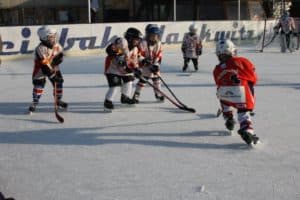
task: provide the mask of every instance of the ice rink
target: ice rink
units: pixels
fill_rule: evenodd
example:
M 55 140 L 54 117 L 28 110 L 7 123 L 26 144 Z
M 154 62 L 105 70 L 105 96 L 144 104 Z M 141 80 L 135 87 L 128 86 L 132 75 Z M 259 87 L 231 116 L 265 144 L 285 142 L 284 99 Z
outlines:
M 164 54 L 162 66 L 162 76 L 180 100 L 190 107 L 195 108 L 198 112 L 190 113 L 180 110 L 168 101 L 156 104 L 152 88 L 146 87 L 142 92 L 139 104 L 133 107 L 120 106 L 120 96 L 116 97 L 116 108 L 113 113 L 103 113 L 104 96 L 108 88 L 103 72 L 104 55 L 66 57 L 61 67 L 65 79 L 64 100 L 70 104 L 67 112 L 60 112 L 65 119 L 65 124 L 58 123 L 53 112 L 53 104 L 52 89 L 48 83 L 37 112 L 32 116 L 25 114 L 32 99 L 31 76 L 33 61 L 29 59 L 3 62 L 0 71 L 0 190 L 7 196 L 12 196 L 17 200 L 240 200 L 300 200 L 300 52 L 282 54 L 278 51 L 259 53 L 242 49 L 238 53 L 248 58 L 256 65 L 259 80 L 256 88 L 257 102 L 253 119 L 255 132 L 263 142 L 255 149 L 249 148 L 236 133 L 231 136 L 227 135 L 222 117 L 217 118 L 216 113 L 219 106 L 212 74 L 212 70 L 217 63 L 217 59 L 212 49 L 206 49 L 199 60 L 200 68 L 197 73 L 181 73 L 183 59 L 178 49 Z

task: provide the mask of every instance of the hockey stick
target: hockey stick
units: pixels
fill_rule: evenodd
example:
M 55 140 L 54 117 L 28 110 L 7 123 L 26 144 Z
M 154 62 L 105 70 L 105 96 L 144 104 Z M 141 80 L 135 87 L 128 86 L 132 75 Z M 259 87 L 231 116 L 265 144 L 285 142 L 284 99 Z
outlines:
M 264 48 L 270 45 L 274 40 L 278 34 L 279 33 L 274 32 L 274 33 L 270 41 L 266 44 L 264 45 L 263 43 L 263 48 Z
M 56 118 L 60 123 L 64 123 L 64 119 L 61 115 L 60 116 L 58 112 L 57 97 L 57 84 L 54 80 L 54 110 Z
M 266 28 L 267 17 L 266 19 L 265 17 L 264 24 L 264 30 L 263 35 L 262 46 L 260 52 L 263 52 L 265 40 Z
M 161 80 L 164 85 L 175 99 L 176 99 L 177 102 L 184 107 L 188 107 L 180 101 L 170 88 L 167 84 L 162 78 L 161 76 L 158 76 L 160 80 Z
M 147 83 L 149 85 L 156 91 L 158 92 L 166 98 L 174 105 L 180 109 L 183 110 L 194 113 L 197 111 L 193 108 L 190 108 L 185 105 L 182 105 L 176 102 L 168 96 L 154 85 L 149 81 L 141 76 L 139 78 L 143 81 Z

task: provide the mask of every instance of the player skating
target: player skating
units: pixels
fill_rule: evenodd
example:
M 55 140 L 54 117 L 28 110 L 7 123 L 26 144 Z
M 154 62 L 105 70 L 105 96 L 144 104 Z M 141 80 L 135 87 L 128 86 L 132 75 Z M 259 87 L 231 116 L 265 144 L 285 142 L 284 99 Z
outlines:
M 183 54 L 184 64 L 182 69 L 184 73 L 187 70 L 188 66 L 190 60 L 192 60 L 194 67 L 195 71 L 199 70 L 198 69 L 198 59 L 199 57 L 202 53 L 202 42 L 200 38 L 196 33 L 197 33 L 198 28 L 195 24 L 191 24 L 189 27 L 189 33 L 185 34 L 185 35 L 182 42 L 181 49 Z
M 296 45 L 297 41 L 294 41 L 295 39 L 297 40 L 297 34 L 294 20 L 293 18 L 289 16 L 289 12 L 288 11 L 284 11 L 282 16 L 280 18 L 278 23 L 274 28 L 275 33 L 279 33 L 280 31 L 280 40 L 281 52 L 286 52 L 286 49 L 289 49 L 292 53 L 296 47 Z
M 250 112 L 254 109 L 255 103 L 254 85 L 256 84 L 257 78 L 254 65 L 247 59 L 243 57 L 237 57 L 235 45 L 229 40 L 221 40 L 217 42 L 216 50 L 216 54 L 220 62 L 215 68 L 213 72 L 214 77 L 217 88 L 217 95 L 220 101 L 222 108 L 223 116 L 225 120 L 225 124 L 226 128 L 230 131 L 234 130 L 235 122 L 234 116 L 233 109 L 237 109 L 237 116 L 240 127 L 238 133 L 247 144 L 256 144 L 259 139 L 254 133 L 252 121 Z
M 142 38 L 142 34 L 138 29 L 134 28 L 128 28 L 125 33 L 124 38 L 118 38 L 111 44 L 106 48 L 107 56 L 105 62 L 105 71 L 104 73 L 107 79 L 109 88 L 105 96 L 104 107 L 108 110 L 114 109 L 113 101 L 115 96 L 118 91 L 119 87 L 121 87 L 121 104 L 135 104 L 135 101 L 131 98 L 132 92 L 132 86 L 134 78 L 134 72 L 138 67 L 138 59 L 139 53 L 138 46 Z
M 160 39 L 160 30 L 158 26 L 154 24 L 150 24 L 146 26 L 145 33 L 145 37 L 141 42 L 139 46 L 140 54 L 141 55 L 140 60 L 141 60 L 140 64 L 140 68 L 142 73 L 141 75 L 143 78 L 138 81 L 135 92 L 133 96 L 133 100 L 137 103 L 139 102 L 139 99 L 141 91 L 144 87 L 146 83 L 144 79 L 149 80 L 150 78 L 153 82 L 153 84 L 156 88 L 161 89 L 161 82 L 159 77 L 160 75 L 160 67 L 162 56 L 162 47 Z M 155 90 L 154 91 L 155 97 L 158 101 L 163 102 L 165 97 Z
M 54 88 L 53 92 L 56 99 L 57 106 L 61 108 L 67 108 L 68 104 L 62 100 L 63 92 L 63 84 L 64 80 L 62 74 L 60 70 L 59 65 L 63 60 L 63 50 L 61 46 L 57 41 L 57 31 L 54 29 L 43 27 L 38 32 L 39 37 L 41 42 L 35 49 L 35 54 L 34 67 L 32 75 L 33 91 L 32 95 L 33 97 L 33 101 L 29 108 L 29 112 L 33 112 L 35 111 L 45 87 L 46 81 L 46 77 L 48 77 Z

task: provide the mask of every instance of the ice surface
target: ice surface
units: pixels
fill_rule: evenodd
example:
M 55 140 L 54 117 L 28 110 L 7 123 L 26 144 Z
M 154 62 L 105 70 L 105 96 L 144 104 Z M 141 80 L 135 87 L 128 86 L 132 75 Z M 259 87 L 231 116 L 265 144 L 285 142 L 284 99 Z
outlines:
M 147 86 L 143 91 L 140 99 L 141 103 L 133 107 L 118 107 L 120 96 L 116 96 L 117 109 L 112 113 L 103 113 L 103 99 L 108 86 L 103 73 L 103 55 L 75 57 L 67 57 L 61 67 L 65 78 L 64 100 L 69 102 L 69 111 L 60 113 L 65 119 L 65 123 L 61 124 L 56 121 L 53 111 L 52 89 L 48 83 L 37 113 L 31 116 L 25 114 L 31 101 L 32 86 L 31 84 L 32 60 L 4 61 L 0 69 L 0 187 L 0 191 L 19 200 L 179 200 L 291 200 L 300 199 L 300 103 L 300 52 L 282 54 L 278 52 L 257 53 L 241 49 L 240 55 L 247 57 L 256 65 L 259 79 L 256 89 L 257 103 L 254 119 L 255 132 L 261 139 L 263 146 L 257 149 L 249 149 L 237 134 L 226 135 L 223 118 L 215 118 L 218 107 L 212 75 L 212 71 L 217 62 L 213 50 L 207 49 L 199 59 L 200 70 L 190 76 L 181 72 L 182 63 L 181 50 L 165 53 L 162 66 L 163 77 L 181 101 L 198 111 L 194 114 L 179 110 L 167 101 L 163 104 L 156 103 L 152 89 Z

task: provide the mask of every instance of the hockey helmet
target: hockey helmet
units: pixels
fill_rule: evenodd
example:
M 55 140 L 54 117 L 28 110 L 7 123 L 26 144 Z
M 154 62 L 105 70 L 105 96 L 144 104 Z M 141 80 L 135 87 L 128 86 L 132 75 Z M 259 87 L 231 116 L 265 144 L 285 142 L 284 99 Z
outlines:
M 216 54 L 217 56 L 222 55 L 227 55 L 232 56 L 236 55 L 236 48 L 234 44 L 231 40 L 227 39 L 222 39 L 218 41 L 216 47 Z
M 147 30 L 146 34 L 154 34 L 159 35 L 161 31 L 160 31 L 159 27 L 155 26 L 152 27 L 151 27 Z
M 289 11 L 285 10 L 284 12 L 283 10 L 283 14 L 282 17 L 286 18 L 290 16 L 290 15 Z
M 41 41 L 46 41 L 50 38 L 49 37 L 53 36 L 56 37 L 57 33 L 56 29 L 44 27 L 43 26 L 40 30 L 39 28 L 38 35 Z
M 147 34 L 151 28 L 155 27 L 159 27 L 158 26 L 157 24 L 148 24 L 145 28 L 145 33 Z
M 196 31 L 197 33 L 198 27 L 197 25 L 193 23 L 193 25 L 192 23 L 189 27 L 189 31 L 190 33 L 194 33 L 195 35 Z
M 142 39 L 142 34 L 138 29 L 134 28 L 130 27 L 132 28 L 128 28 L 124 35 L 125 38 L 129 41 L 131 41 L 133 39 Z

